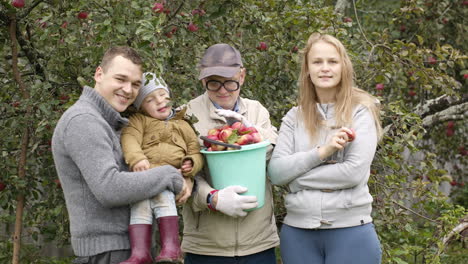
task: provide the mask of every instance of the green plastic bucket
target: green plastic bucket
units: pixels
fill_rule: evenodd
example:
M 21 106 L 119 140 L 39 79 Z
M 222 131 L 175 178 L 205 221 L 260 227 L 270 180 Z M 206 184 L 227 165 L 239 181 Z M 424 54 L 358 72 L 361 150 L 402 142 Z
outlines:
M 265 193 L 266 167 L 266 153 L 267 147 L 271 143 L 266 140 L 259 143 L 246 145 L 243 145 L 240 150 L 214 151 L 207 151 L 206 149 L 200 150 L 204 155 L 207 162 L 212 182 L 214 188 L 218 189 L 222 189 L 228 186 L 239 185 L 247 188 L 249 190 L 241 195 L 253 195 L 257 197 L 258 205 L 255 209 L 261 208 L 264 204 Z

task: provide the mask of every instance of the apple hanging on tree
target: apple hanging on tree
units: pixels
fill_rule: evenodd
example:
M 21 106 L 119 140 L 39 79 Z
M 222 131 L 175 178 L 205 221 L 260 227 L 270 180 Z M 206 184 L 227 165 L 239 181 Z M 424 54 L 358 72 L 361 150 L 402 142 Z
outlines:
M 25 1 L 23 0 L 13 0 L 12 3 L 12 5 L 16 8 L 23 8 L 25 5 Z

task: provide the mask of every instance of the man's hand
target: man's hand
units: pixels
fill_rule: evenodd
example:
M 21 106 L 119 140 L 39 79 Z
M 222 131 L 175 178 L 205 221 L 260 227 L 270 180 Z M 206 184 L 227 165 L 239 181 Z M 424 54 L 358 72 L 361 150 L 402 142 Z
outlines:
M 144 171 L 149 169 L 150 168 L 150 164 L 148 160 L 147 159 L 143 159 L 145 160 L 142 160 L 136 163 L 133 167 L 133 171 Z
M 248 214 L 243 210 L 252 209 L 258 206 L 257 199 L 255 196 L 243 196 L 238 194 L 247 192 L 247 188 L 240 186 L 229 186 L 217 192 L 213 197 L 212 203 L 215 209 L 227 215 L 234 217 L 242 217 Z
M 251 127 L 252 125 L 244 116 L 238 113 L 231 110 L 221 109 L 216 109 L 215 112 L 220 116 L 225 117 L 227 122 L 230 123 L 230 124 L 235 122 L 236 121 L 242 122 L 246 127 Z
M 194 182 L 192 178 L 190 178 L 184 177 L 184 181 L 183 185 L 182 190 L 175 198 L 178 205 L 183 204 L 186 202 L 191 195 L 192 193 Z

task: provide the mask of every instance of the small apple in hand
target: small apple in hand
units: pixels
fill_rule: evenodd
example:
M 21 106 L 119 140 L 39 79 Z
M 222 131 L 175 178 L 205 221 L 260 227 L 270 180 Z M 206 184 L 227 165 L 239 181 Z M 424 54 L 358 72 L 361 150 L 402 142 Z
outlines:
M 346 133 L 348 137 L 348 142 L 350 142 L 354 141 L 355 137 L 356 139 L 356 134 L 354 129 L 352 128 L 348 129 L 352 132 L 351 133 L 347 132 Z

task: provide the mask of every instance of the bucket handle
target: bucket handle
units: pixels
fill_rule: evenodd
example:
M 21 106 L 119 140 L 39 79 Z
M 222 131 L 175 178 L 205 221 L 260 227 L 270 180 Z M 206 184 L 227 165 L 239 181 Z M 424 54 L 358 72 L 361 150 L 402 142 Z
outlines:
M 205 136 L 200 136 L 201 139 L 208 142 L 212 144 L 219 145 L 235 149 L 239 150 L 240 148 L 241 150 L 241 146 L 237 145 L 230 144 L 215 140 L 209 138 Z

